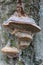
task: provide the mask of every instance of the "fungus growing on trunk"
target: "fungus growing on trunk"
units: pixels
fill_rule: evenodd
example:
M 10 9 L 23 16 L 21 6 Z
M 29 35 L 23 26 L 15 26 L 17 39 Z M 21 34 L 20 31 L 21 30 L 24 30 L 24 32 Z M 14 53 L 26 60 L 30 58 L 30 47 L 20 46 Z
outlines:
M 9 57 L 13 57 L 11 58 L 15 57 L 18 57 L 19 55 L 19 50 L 17 48 L 13 47 L 9 47 L 6 46 L 0 50 Z
M 24 48 L 28 47 L 33 39 L 34 34 L 38 32 L 40 32 L 41 28 L 35 23 L 35 20 L 28 16 L 23 10 L 23 9 L 22 5 L 21 0 L 16 1 L 18 2 L 16 11 L 14 13 L 8 20 L 3 23 L 3 25 L 7 30 L 8 31 L 13 35 L 15 35 L 17 41 L 18 38 L 19 41 L 18 42 L 19 48 Z M 12 52 L 10 53 L 14 52 L 14 54 L 17 50 L 17 48 L 15 52 L 15 50 L 12 49 L 14 48 L 7 48 L 12 50 Z M 6 47 L 5 48 L 6 50 Z M 2 51 L 3 51 L 3 50 L 2 49 Z M 4 50 L 4 52 L 5 52 L 5 51 Z M 7 52 L 8 54 L 8 51 Z M 10 51 L 9 50 L 9 52 L 10 52 Z M 13 54 L 11 54 L 11 55 L 12 55 Z

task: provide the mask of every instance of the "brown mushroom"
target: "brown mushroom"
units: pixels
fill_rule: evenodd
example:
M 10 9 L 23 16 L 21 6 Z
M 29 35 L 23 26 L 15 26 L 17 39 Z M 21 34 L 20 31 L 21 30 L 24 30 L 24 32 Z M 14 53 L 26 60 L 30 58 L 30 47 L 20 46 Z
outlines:
M 14 35 L 19 39 L 20 43 L 17 44 L 19 44 L 19 48 L 22 49 L 23 49 L 27 48 L 30 44 L 31 40 L 32 42 L 33 36 L 32 36 L 30 31 L 30 34 L 26 31 L 23 32 L 18 30 L 16 30 L 12 32 L 14 33 L 12 34 L 16 34 Z M 21 44 L 21 42 L 22 42 L 22 43 Z M 26 42 L 26 43 L 25 44 L 25 42 Z M 27 42 L 28 42 L 28 43 L 27 44 Z
M 33 39 L 32 36 L 26 33 L 18 32 L 16 32 L 15 35 L 16 37 L 22 40 L 24 39 L 25 40 L 31 41 Z
M 26 43 L 22 44 L 24 43 L 20 43 L 19 46 L 20 49 L 23 49 L 27 48 L 30 44 L 29 42 L 28 44 Z
M 13 47 L 7 47 L 7 46 L 3 48 L 2 47 L 1 51 L 8 56 L 14 57 L 18 57 L 19 51 L 17 48 Z
M 17 28 L 17 26 L 15 27 L 15 25 L 21 26 L 20 27 L 22 26 L 24 28 L 25 25 L 25 30 L 27 26 L 28 30 L 32 31 L 34 33 L 38 32 L 42 29 L 35 23 L 34 19 L 30 18 L 32 17 L 27 17 L 29 16 L 25 13 L 24 12 L 22 7 L 20 3 L 20 1 L 17 5 L 17 9 L 13 15 L 6 21 L 3 23 L 3 26 L 7 28 L 10 28 L 10 26 L 12 30 L 12 26 L 14 28 Z
M 5 27 L 9 27 L 7 26 L 12 27 L 14 27 L 16 25 L 21 26 L 22 24 L 23 29 L 25 25 L 26 26 L 25 29 L 27 26 L 28 30 L 29 30 L 33 32 L 34 33 L 38 32 L 42 29 L 37 25 L 36 25 L 35 21 L 33 21 L 35 20 L 29 17 L 27 17 L 23 16 L 25 17 L 21 16 L 22 17 L 14 16 L 14 15 L 10 18 L 9 19 L 6 23 L 3 23 L 4 28 Z

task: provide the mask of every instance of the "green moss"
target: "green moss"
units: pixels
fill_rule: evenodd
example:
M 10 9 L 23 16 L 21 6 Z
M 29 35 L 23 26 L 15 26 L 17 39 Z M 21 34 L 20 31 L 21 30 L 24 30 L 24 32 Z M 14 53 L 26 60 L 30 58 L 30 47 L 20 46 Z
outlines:
M 5 33 L 4 31 L 3 36 L 5 39 L 6 44 L 8 40 L 8 36 L 6 32 Z
M 17 47 L 15 40 L 11 39 L 11 46 L 13 47 Z
M 23 65 L 23 64 L 20 60 L 18 63 L 19 65 Z
M 8 57 L 6 56 L 4 60 L 5 60 L 6 63 L 10 63 L 8 61 Z

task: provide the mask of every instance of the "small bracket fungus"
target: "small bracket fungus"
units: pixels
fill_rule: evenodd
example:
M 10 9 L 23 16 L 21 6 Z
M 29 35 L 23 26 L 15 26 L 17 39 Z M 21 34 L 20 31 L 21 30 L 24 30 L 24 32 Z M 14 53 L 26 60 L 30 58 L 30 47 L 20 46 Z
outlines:
M 9 57 L 13 57 L 11 58 L 15 57 L 18 57 L 19 56 L 19 52 L 17 48 L 13 47 L 7 47 L 7 46 L 1 49 L 1 51 Z
M 30 42 L 25 41 L 21 41 L 17 44 L 19 44 L 19 48 L 22 49 L 23 49 L 27 48 L 30 44 Z

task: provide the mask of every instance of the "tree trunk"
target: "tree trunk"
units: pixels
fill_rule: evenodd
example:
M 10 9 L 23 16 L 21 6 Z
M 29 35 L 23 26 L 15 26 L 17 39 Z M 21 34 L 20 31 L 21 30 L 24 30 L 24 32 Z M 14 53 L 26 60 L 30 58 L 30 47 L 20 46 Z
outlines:
M 24 6 L 25 8 L 24 9 L 26 13 L 30 16 L 32 16 L 32 18 L 34 18 L 36 23 L 42 28 L 41 32 L 36 34 L 34 37 L 34 40 L 33 41 L 27 49 L 22 52 L 22 57 L 24 61 L 25 59 L 25 62 L 24 63 L 28 65 L 30 65 L 37 64 L 37 65 L 41 64 L 41 63 L 43 60 L 43 19 L 42 15 L 40 19 L 39 13 L 40 5 L 39 6 L 40 1 L 38 0 L 23 0 Z M 13 14 L 16 8 L 16 3 L 17 5 L 16 0 L 0 0 L 0 23 L 1 23 L 7 19 L 8 17 L 9 19 L 9 16 Z M 6 60 L 2 58 L 4 58 L 2 53 L 0 51 L 0 65 L 7 65 L 6 61 L 4 61 Z M 6 43 L 7 43 L 7 42 L 9 38 L 9 36 L 8 38 L 6 33 L 6 37 L 4 34 L 3 33 L 5 32 L 3 32 L 3 28 L 2 26 L 2 30 L 0 30 L 1 31 L 2 31 L 2 34 L 0 34 L 1 36 L 3 34 L 3 36 L 4 36 L 5 40 L 5 42 L 3 40 L 2 42 L 0 38 L 0 43 L 4 43 L 3 44 Z M 1 46 L 2 44 L 0 44 L 0 48 L 1 50 Z M 41 1 L 42 3 L 42 0 Z M 39 22 L 39 20 L 40 20 L 40 21 Z M 1 62 L 1 60 L 2 60 L 2 61 Z

